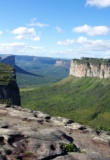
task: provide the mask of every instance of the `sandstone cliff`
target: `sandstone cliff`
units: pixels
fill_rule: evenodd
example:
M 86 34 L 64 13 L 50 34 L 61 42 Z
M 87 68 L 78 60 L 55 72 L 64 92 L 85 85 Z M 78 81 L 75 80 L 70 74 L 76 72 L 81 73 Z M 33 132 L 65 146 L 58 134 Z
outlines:
M 84 76 L 91 77 L 107 78 L 109 78 L 110 76 L 110 60 L 108 59 L 104 59 L 88 58 L 82 58 L 81 60 L 75 59 L 71 60 L 70 71 L 70 75 L 72 75 L 76 77 L 86 77 Z
M 6 103 L 10 104 L 10 103 L 14 105 L 20 105 L 20 96 L 19 89 L 16 82 L 16 78 L 15 69 L 12 67 L 8 65 L 0 63 L 0 102 L 2 103 Z

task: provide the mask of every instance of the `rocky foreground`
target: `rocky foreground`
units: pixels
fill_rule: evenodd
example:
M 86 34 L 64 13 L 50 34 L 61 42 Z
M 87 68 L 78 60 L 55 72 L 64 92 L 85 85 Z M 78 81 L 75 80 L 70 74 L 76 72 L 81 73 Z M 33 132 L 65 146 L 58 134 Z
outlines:
M 110 133 L 103 131 L 100 132 L 95 130 L 88 126 L 84 126 L 80 124 L 73 122 L 72 120 L 59 117 L 51 117 L 50 115 L 43 113 L 39 111 L 34 111 L 20 107 L 16 106 L 12 106 L 0 104 L 0 160 L 57 160 L 110 160 Z M 74 144 L 72 150 L 69 144 Z M 70 152 L 74 150 L 76 152 Z

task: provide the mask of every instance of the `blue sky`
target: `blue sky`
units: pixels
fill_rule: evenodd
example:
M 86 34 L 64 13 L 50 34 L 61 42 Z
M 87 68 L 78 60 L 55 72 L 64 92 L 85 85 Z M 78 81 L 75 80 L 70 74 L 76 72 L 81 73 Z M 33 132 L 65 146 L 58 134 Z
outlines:
M 104 58 L 110 58 L 110 22 L 109 18 L 110 12 L 110 0 L 50 0 L 0 0 L 0 54 L 7 54 L 26 55 L 30 55 L 46 57 L 69 58 L 93 57 Z

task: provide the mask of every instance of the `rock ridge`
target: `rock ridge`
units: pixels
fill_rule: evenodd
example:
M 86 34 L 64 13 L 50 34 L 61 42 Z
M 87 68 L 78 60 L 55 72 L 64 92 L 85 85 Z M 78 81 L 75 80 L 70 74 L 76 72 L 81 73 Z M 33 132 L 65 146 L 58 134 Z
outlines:
M 70 71 L 69 75 L 72 75 L 76 77 L 93 77 L 106 78 L 110 78 L 110 59 L 106 59 L 90 58 L 83 58 L 79 60 L 77 59 L 75 59 L 71 60 Z

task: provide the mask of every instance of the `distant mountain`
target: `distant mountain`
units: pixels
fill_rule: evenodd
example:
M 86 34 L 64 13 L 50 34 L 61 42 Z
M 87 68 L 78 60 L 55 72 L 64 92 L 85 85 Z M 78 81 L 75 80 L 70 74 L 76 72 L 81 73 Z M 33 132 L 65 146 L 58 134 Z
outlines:
M 14 67 L 17 73 L 27 74 L 27 75 L 32 75 L 32 76 L 40 76 L 40 75 L 37 75 L 24 70 L 25 70 L 16 65 L 16 63 L 15 63 L 15 56 L 14 55 L 5 56 L 5 57 L 0 59 L 0 62 L 5 64 L 7 64 Z M 43 77 L 41 76 L 41 77 Z
M 29 75 L 17 74 L 17 78 L 19 86 L 24 87 L 35 85 L 44 84 L 48 84 L 56 82 L 61 80 L 69 75 L 70 61 L 71 60 L 64 60 L 62 59 L 59 61 L 63 63 L 58 64 L 59 59 L 55 58 L 48 57 L 44 57 L 28 56 L 15 56 L 15 61 L 17 66 L 19 66 L 25 70 L 32 73 L 39 75 L 41 75 L 44 77 L 34 77 Z
M 16 55 L 15 58 L 16 56 L 16 63 L 17 63 L 21 64 L 23 61 L 27 62 L 31 62 L 32 63 L 36 62 L 36 64 L 39 63 L 46 64 L 50 65 L 48 64 L 52 65 L 54 65 L 58 64 L 56 65 L 60 64 L 60 66 L 64 66 L 69 68 L 70 66 L 70 60 L 61 59 L 48 57 L 43 57 L 29 56 L 20 56 Z
M 69 75 L 70 60 L 61 59 L 48 57 L 38 57 L 34 56 L 18 55 L 13 56 L 5 55 L 0 55 L 2 58 L 2 62 L 12 65 L 16 68 L 17 74 L 17 81 L 19 86 L 21 87 L 25 87 L 42 84 L 47 84 L 56 82 L 61 80 Z

